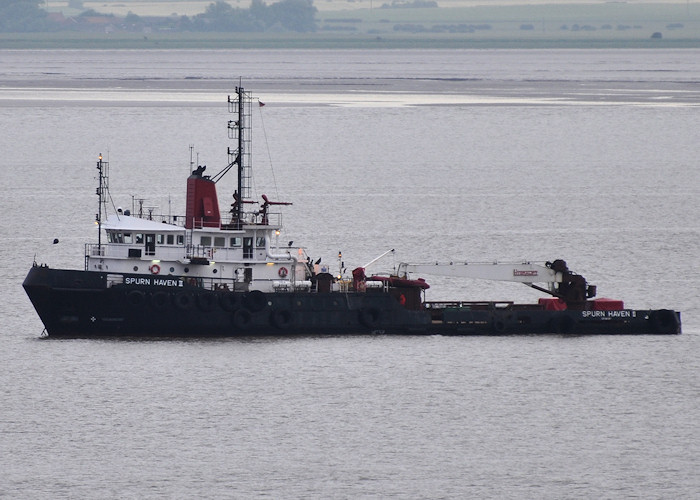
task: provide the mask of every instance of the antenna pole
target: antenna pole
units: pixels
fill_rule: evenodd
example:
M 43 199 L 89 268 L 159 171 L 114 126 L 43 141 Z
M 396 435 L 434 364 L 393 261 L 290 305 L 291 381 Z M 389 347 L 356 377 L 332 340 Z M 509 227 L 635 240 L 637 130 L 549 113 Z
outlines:
M 237 123 L 238 129 L 238 137 L 237 176 L 237 186 L 240 199 L 238 205 L 238 213 L 236 214 L 238 222 L 242 221 L 243 213 L 242 209 L 243 193 L 243 149 L 244 145 L 243 141 L 244 127 L 244 89 L 239 85 L 236 89 L 238 96 L 238 119 Z
M 97 167 L 99 175 L 99 185 L 96 193 L 98 196 L 98 212 L 96 216 L 96 221 L 98 225 L 98 251 L 101 256 L 101 224 L 103 203 L 106 203 L 105 195 L 108 188 L 108 174 L 107 170 L 108 166 L 108 162 L 103 162 L 102 154 L 100 153 L 98 158 Z

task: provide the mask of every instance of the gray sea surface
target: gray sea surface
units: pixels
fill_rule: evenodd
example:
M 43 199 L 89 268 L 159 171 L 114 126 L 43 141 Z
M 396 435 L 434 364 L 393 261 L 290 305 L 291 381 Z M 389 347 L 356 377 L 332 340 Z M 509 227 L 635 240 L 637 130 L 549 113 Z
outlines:
M 700 127 L 700 50 L 485 50 L 319 51 L 308 50 L 202 51 L 0 51 L 0 175 L 2 328 L 0 332 L 0 498 L 309 498 L 692 499 L 700 497 L 700 256 L 698 144 Z M 374 336 L 199 340 L 54 340 L 41 338 L 42 326 L 20 284 L 34 260 L 56 267 L 83 268 L 83 244 L 95 240 L 97 154 L 109 159 L 113 203 L 128 208 L 137 197 L 165 213 L 183 213 L 191 144 L 197 161 L 214 174 L 227 164 L 227 96 L 240 83 L 266 105 L 254 108 L 254 192 L 294 203 L 284 209 L 282 242 L 293 240 L 335 267 L 339 250 L 348 269 L 363 265 L 390 248 L 397 252 L 376 264 L 376 271 L 390 270 L 397 262 L 548 260 L 562 258 L 598 288 L 599 296 L 622 299 L 631 308 L 672 308 L 683 312 L 682 336 L 538 336 L 506 337 Z M 535 301 L 539 294 L 523 286 L 425 276 L 430 299 Z M 233 177 L 218 183 L 222 209 L 232 201 Z

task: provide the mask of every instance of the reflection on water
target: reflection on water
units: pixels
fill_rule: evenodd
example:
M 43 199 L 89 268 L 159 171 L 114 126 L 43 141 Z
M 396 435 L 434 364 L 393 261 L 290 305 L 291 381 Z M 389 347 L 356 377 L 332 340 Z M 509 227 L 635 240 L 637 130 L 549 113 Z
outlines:
M 0 68 L 0 102 L 11 103 L 53 101 L 131 103 L 213 103 L 240 82 L 274 104 L 326 105 L 388 107 L 418 105 L 534 105 L 564 102 L 588 104 L 613 103 L 696 105 L 700 102 L 700 50 L 549 50 L 545 51 L 491 50 L 381 50 L 371 51 L 257 50 L 69 51 L 3 51 Z

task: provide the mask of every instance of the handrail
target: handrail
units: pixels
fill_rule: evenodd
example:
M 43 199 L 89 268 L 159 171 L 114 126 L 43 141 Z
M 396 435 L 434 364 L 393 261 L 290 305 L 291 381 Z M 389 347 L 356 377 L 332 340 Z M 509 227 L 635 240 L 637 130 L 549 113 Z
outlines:
M 264 221 L 262 213 L 255 211 L 243 212 L 243 216 L 242 225 L 256 225 L 281 226 L 282 220 L 282 212 L 268 212 L 266 216 L 267 224 L 263 224 Z M 135 214 L 131 213 L 129 216 L 140 219 L 163 223 L 184 228 L 187 220 L 186 216 L 182 215 L 150 214 L 151 213 Z M 193 227 L 197 229 L 210 228 L 230 228 L 234 223 L 234 218 L 231 214 L 221 218 L 219 223 L 214 225 L 210 225 L 211 223 L 205 222 L 203 218 L 193 220 Z
M 513 307 L 514 303 L 513 301 L 430 301 L 424 303 L 425 308 L 430 309 L 460 308 L 465 306 L 472 307 L 476 306 L 479 307 L 485 307 L 493 309 L 509 309 Z

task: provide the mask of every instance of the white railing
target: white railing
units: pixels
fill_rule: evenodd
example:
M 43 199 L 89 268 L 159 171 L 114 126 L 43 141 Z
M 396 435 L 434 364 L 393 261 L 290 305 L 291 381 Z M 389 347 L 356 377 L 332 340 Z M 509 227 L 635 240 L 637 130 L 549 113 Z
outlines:
M 144 213 L 139 214 L 131 213 L 130 216 L 137 218 L 173 225 L 180 227 L 184 227 L 186 222 L 186 216 Z M 228 214 L 221 216 L 221 221 L 219 225 L 213 226 L 204 223 L 204 219 L 193 219 L 193 227 L 198 229 L 207 228 L 216 228 L 229 227 L 233 222 L 233 217 Z M 243 212 L 243 217 L 242 224 L 247 225 L 259 225 L 263 223 L 263 215 L 258 211 Z M 274 227 L 281 226 L 282 220 L 282 213 L 278 212 L 268 212 L 267 217 L 267 224 Z

